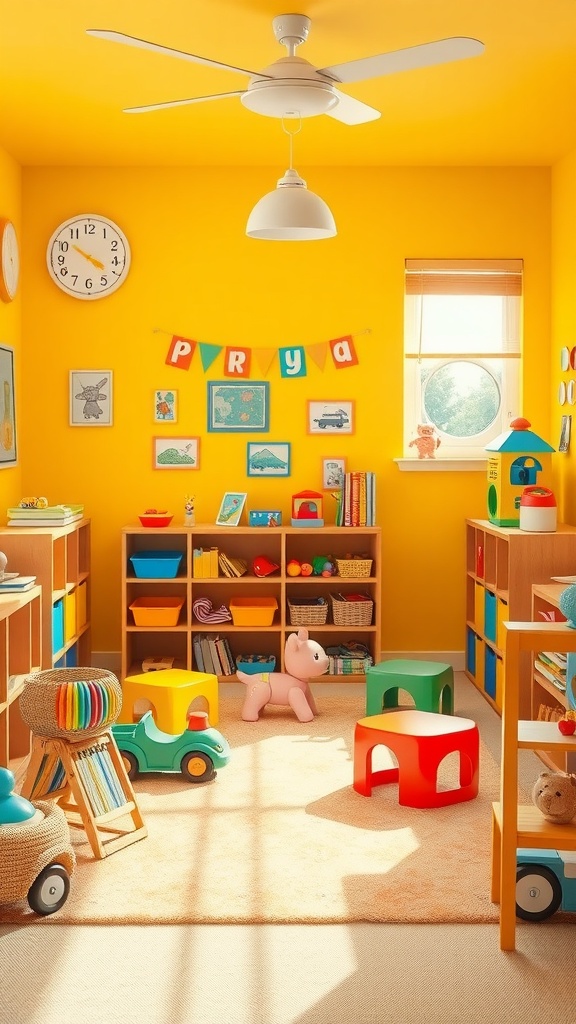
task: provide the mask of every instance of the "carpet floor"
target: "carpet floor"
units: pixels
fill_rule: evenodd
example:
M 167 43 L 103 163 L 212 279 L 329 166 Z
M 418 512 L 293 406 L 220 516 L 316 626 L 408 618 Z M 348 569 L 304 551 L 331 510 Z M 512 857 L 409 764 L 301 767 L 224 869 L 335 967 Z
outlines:
M 323 696 L 321 685 L 315 689 L 320 715 L 311 724 L 300 724 L 288 708 L 267 709 L 259 723 L 245 723 L 240 720 L 241 698 L 222 698 L 220 728 L 232 747 L 232 759 L 212 783 L 193 785 L 178 776 L 144 775 L 134 785 L 149 837 L 96 861 L 82 831 L 72 830 L 78 862 L 68 901 L 54 917 L 38 918 L 23 904 L 0 908 L 1 922 L 70 923 L 221 923 L 448 922 L 473 923 L 498 921 L 498 910 L 489 901 L 491 802 L 499 796 L 498 754 L 482 738 L 480 760 L 480 792 L 477 799 L 443 808 L 421 810 L 398 806 L 396 784 L 378 787 L 368 799 L 352 790 L 352 749 L 354 722 L 364 715 L 363 689 L 353 696 Z M 455 713 L 473 719 L 494 736 L 500 720 L 471 686 L 466 687 Z M 442 785 L 457 785 L 457 757 L 451 754 L 443 766 Z M 393 764 L 385 747 L 375 751 L 374 768 Z

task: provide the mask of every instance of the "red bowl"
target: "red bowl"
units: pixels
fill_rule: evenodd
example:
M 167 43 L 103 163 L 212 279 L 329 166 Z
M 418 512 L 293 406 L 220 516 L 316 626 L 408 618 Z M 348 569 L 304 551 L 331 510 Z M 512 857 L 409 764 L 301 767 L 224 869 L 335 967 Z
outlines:
M 156 527 L 156 528 L 169 526 L 173 518 L 173 514 L 160 515 L 148 514 L 138 515 L 138 517 L 142 526 L 147 527 Z

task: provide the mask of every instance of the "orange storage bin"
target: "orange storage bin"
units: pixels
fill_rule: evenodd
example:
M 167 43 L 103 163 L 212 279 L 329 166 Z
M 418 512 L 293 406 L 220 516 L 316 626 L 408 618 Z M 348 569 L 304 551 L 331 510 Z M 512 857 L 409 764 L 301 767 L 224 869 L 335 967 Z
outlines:
M 174 626 L 178 624 L 179 615 L 185 598 L 160 596 L 144 596 L 136 599 L 129 606 L 133 614 L 136 626 Z
M 234 626 L 272 626 L 275 612 L 279 606 L 276 597 L 234 597 L 228 602 Z

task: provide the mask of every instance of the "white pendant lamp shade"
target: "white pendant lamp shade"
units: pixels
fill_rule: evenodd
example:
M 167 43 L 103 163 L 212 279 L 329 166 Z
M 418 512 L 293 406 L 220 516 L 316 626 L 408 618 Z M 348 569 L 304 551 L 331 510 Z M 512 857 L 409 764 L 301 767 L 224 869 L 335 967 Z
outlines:
M 306 183 L 291 166 L 278 181 L 276 189 L 268 193 L 257 202 L 248 218 L 246 233 L 249 237 L 274 240 L 312 240 L 333 237 L 337 233 L 334 218 L 327 204 L 317 195 L 307 189 Z

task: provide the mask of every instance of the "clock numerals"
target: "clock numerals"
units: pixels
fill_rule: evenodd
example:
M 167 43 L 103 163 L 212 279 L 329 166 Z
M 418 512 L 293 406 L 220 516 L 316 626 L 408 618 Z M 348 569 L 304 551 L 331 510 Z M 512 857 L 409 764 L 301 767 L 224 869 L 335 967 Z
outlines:
M 48 267 L 55 281 L 62 290 L 76 298 L 93 299 L 104 297 L 117 289 L 125 280 L 130 264 L 130 249 L 126 238 L 120 228 L 109 220 L 93 215 L 82 215 L 65 222 L 54 233 L 48 245 L 47 258 Z

